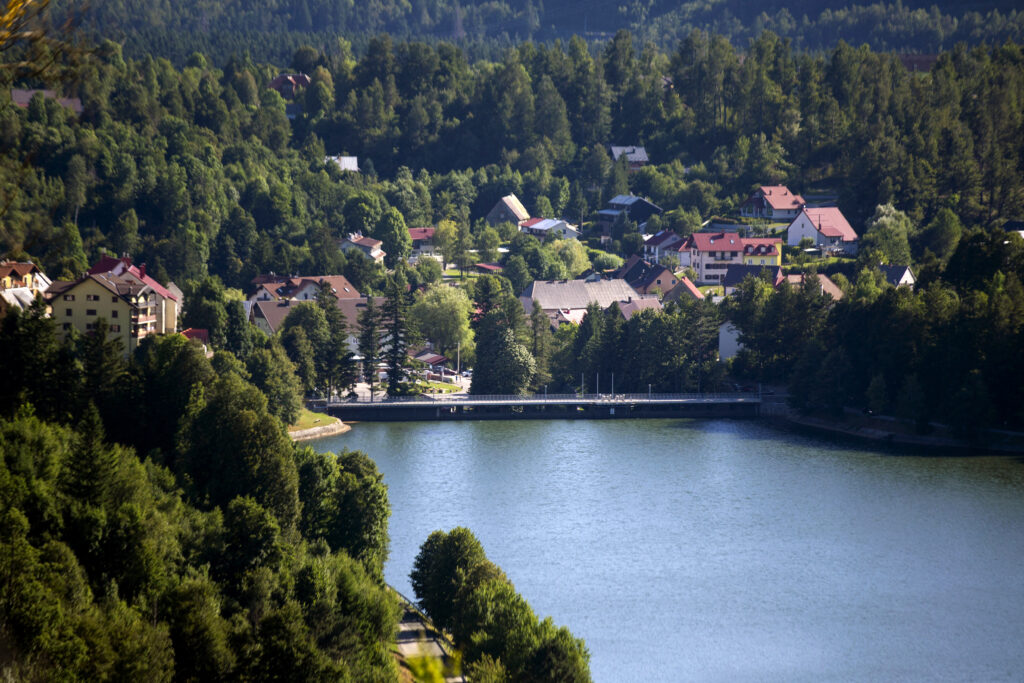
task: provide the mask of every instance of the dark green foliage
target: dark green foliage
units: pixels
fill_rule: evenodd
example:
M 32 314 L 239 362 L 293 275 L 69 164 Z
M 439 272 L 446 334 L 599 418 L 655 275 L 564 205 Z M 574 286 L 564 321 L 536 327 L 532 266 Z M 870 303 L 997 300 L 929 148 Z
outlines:
M 368 574 L 380 579 L 388 552 L 388 521 L 390 513 L 386 487 L 373 461 L 359 451 L 345 451 L 336 456 L 331 453 L 317 453 L 308 448 L 297 451 L 299 495 L 303 508 L 301 531 L 309 540 L 324 540 L 334 550 L 343 550 L 350 556 L 363 563 Z
M 456 642 L 464 651 L 469 670 L 485 673 L 484 680 L 503 680 L 501 668 L 510 680 L 589 681 L 589 656 L 584 645 L 564 628 L 556 628 L 549 618 L 541 622 L 497 566 L 488 560 L 480 543 L 468 529 L 460 527 L 447 532 L 434 531 L 421 547 L 410 576 L 414 590 L 421 606 L 438 626 L 450 630 Z
M 536 374 L 536 363 L 528 348 L 516 340 L 513 326 L 509 326 L 506 317 L 501 309 L 494 309 L 482 318 L 479 324 L 476 336 L 476 349 L 477 359 L 470 391 L 474 394 L 525 394 Z

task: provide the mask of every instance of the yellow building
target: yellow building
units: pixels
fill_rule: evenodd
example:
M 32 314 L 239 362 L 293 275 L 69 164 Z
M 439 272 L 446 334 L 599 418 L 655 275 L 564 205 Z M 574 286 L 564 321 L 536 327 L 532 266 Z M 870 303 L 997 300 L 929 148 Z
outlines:
M 742 238 L 743 250 L 743 264 L 755 266 L 781 266 L 781 250 L 782 240 L 778 238 Z
M 73 282 L 53 282 L 47 294 L 59 340 L 64 342 L 74 329 L 83 334 L 92 333 L 101 317 L 108 323 L 108 339 L 120 341 L 126 355 L 131 355 L 140 340 L 151 334 L 158 332 L 157 323 L 158 294 L 149 285 L 112 273 L 91 274 Z

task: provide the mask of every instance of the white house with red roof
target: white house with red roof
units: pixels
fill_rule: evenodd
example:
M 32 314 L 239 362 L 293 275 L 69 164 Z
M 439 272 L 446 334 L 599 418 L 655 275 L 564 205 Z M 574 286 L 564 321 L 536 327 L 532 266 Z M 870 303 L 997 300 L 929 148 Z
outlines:
M 176 332 L 178 316 L 181 311 L 183 298 L 180 290 L 171 282 L 165 287 L 146 273 L 146 265 L 134 266 L 130 257 L 117 258 L 110 256 L 104 256 L 91 268 L 87 271 L 87 275 L 112 275 L 137 284 L 148 286 L 155 296 L 155 306 L 153 306 L 156 318 L 154 327 L 151 331 L 158 334 L 170 334 Z
M 749 218 L 764 218 L 776 220 L 791 220 L 795 218 L 806 203 L 803 197 L 790 191 L 786 186 L 776 185 L 778 186 L 761 186 L 746 200 L 740 206 L 740 215 Z
M 816 246 L 828 251 L 836 252 L 840 251 L 850 254 L 856 254 L 858 245 L 858 236 L 840 210 L 836 207 L 825 207 L 821 208 L 803 208 L 788 227 L 787 245 L 796 246 L 805 238 L 810 238 Z
M 436 227 L 413 227 L 408 229 L 409 234 L 412 242 L 412 253 L 417 256 L 422 255 L 432 255 L 435 251 L 433 240 L 436 231 Z

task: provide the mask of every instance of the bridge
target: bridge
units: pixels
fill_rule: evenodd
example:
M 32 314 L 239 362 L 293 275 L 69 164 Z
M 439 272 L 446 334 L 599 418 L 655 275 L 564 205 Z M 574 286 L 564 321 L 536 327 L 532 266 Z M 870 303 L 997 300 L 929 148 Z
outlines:
M 328 414 L 346 421 L 413 421 L 521 419 L 616 419 L 639 418 L 751 418 L 760 415 L 761 397 L 756 393 L 705 393 L 701 394 L 571 394 L 520 396 L 510 395 L 425 395 L 368 400 L 334 400 L 326 404 Z

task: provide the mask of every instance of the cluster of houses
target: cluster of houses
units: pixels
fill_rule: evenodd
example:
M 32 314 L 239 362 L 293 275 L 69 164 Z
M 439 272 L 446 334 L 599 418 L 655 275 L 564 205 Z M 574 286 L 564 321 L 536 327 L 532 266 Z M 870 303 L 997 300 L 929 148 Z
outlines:
M 528 313 L 539 306 L 555 328 L 563 324 L 579 324 L 592 302 L 605 309 L 615 303 L 626 321 L 641 310 L 658 309 L 671 302 L 706 298 L 699 286 L 715 285 L 715 295 L 729 296 L 746 277 L 767 271 L 768 280 L 777 288 L 784 282 L 802 286 L 804 275 L 782 272 L 782 237 L 750 237 L 741 225 L 729 230 L 721 226 L 682 237 L 667 229 L 645 237 L 642 254 L 635 254 L 614 272 L 587 271 L 574 280 L 532 282 L 519 297 Z M 94 330 L 100 317 L 107 321 L 109 336 L 120 339 L 129 355 L 146 336 L 176 332 L 183 296 L 173 282 L 163 286 L 146 273 L 145 265 L 135 266 L 129 257 L 105 257 L 77 280 L 52 282 L 32 263 L 0 261 L 0 316 L 8 307 L 27 308 L 38 297 L 45 299 L 62 341 L 74 330 L 84 334 Z M 342 275 L 278 276 L 272 273 L 255 277 L 246 293 L 245 309 L 251 323 L 269 335 L 277 334 L 290 311 L 304 302 L 314 301 L 322 286 L 328 285 L 350 328 L 348 343 L 353 352 L 357 349 L 358 319 L 368 300 Z M 739 208 L 740 217 L 786 224 L 786 243 L 793 246 L 810 243 L 825 253 L 856 254 L 858 236 L 836 206 L 814 207 L 784 186 L 760 186 Z M 550 234 L 569 239 L 580 238 L 579 228 L 561 219 L 532 217 L 514 193 L 502 197 L 485 217 L 490 224 L 514 223 L 520 231 L 542 239 Z M 597 215 L 597 225 L 606 239 L 611 226 L 626 219 L 643 229 L 650 217 L 662 213 L 661 208 L 640 196 L 618 195 Z M 345 251 L 357 250 L 378 263 L 385 257 L 381 241 L 354 232 L 341 238 L 338 246 Z M 415 255 L 434 255 L 434 227 L 408 228 Z M 914 275 L 908 266 L 882 266 L 886 278 L 894 285 L 914 285 Z M 615 158 L 625 155 L 633 171 L 648 162 L 644 149 L 635 147 L 612 147 Z M 439 371 L 449 360 L 426 348 L 416 358 L 433 370 Z M 826 276 L 817 277 L 821 293 L 840 300 L 844 293 Z M 185 335 L 205 341 L 204 330 L 186 330 Z M 478 264 L 486 272 L 501 270 L 496 264 Z

